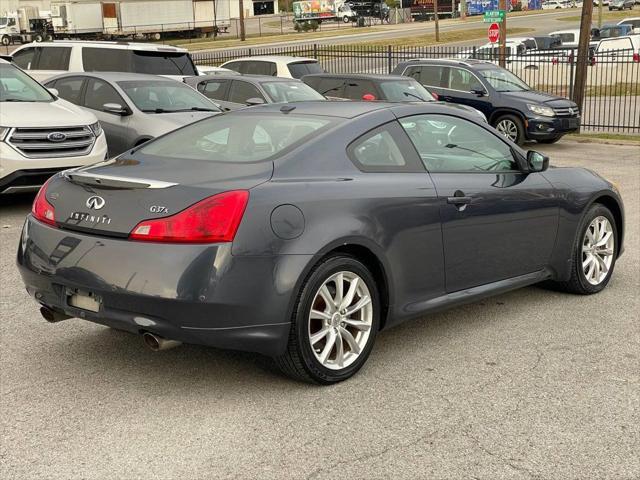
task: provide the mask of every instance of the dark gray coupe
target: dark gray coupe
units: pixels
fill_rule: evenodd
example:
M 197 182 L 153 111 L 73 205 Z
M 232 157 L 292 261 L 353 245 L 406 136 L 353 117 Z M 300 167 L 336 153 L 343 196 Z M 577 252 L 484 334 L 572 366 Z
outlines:
M 311 102 L 292 105 L 267 105 L 211 117 L 158 138 L 109 162 L 56 174 L 40 191 L 24 227 L 17 258 L 22 278 L 49 322 L 77 317 L 140 335 L 156 351 L 184 342 L 259 352 L 274 357 L 287 375 L 327 385 L 350 377 L 366 362 L 378 331 L 431 312 L 546 280 L 565 292 L 595 294 L 607 286 L 623 245 L 624 220 L 622 200 L 615 186 L 591 171 L 579 168 L 548 168 L 548 157 L 521 149 L 472 115 L 443 105 Z

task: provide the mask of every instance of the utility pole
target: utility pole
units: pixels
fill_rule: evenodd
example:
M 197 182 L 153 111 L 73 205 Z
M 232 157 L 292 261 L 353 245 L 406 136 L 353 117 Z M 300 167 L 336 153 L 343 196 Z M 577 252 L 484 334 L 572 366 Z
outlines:
M 603 6 L 603 0 L 599 0 L 598 7 L 598 28 L 601 28 L 602 26 Z
M 461 0 L 460 5 L 460 15 L 462 20 L 466 20 L 466 0 Z
M 240 33 L 240 39 L 241 41 L 245 41 L 245 30 L 244 15 L 244 11 L 243 0 L 239 0 L 239 11 Z
M 436 42 L 440 42 L 439 33 L 439 29 L 438 8 L 438 0 L 434 0 L 434 10 L 435 30 L 435 38 Z
M 589 59 L 589 46 L 593 7 L 591 0 L 583 3 L 580 28 L 580 32 L 578 50 L 576 57 L 576 74 L 573 93 L 573 99 L 582 113 L 586 82 L 587 70 Z
M 504 11 L 504 16 L 502 20 L 500 25 L 499 46 L 499 65 L 504 68 L 506 67 L 506 47 L 507 25 L 507 17 L 506 13 L 507 8 L 507 4 L 506 0 L 499 0 L 499 10 Z

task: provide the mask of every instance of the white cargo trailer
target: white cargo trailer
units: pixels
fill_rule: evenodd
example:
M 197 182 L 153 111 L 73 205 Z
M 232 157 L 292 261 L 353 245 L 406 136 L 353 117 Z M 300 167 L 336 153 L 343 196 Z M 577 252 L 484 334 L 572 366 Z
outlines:
M 66 1 L 58 2 L 54 0 L 51 4 L 51 18 L 56 35 L 90 36 L 103 33 L 102 8 L 101 3 L 96 1 L 86 2 L 70 2 Z
M 226 32 L 230 25 L 231 11 L 230 0 L 193 0 L 195 29 L 201 33 L 215 35 L 222 32 Z

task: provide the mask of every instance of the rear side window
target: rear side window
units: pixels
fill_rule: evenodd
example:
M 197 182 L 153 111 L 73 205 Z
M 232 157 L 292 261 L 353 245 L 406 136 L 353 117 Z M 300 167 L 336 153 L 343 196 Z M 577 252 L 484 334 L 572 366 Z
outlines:
M 245 104 L 249 99 L 254 98 L 260 98 L 264 100 L 263 96 L 255 86 L 247 82 L 241 81 L 233 81 L 231 87 L 228 98 L 230 102 Z
M 203 94 L 207 97 L 211 99 L 218 100 L 225 100 L 226 96 L 226 92 L 229 84 L 229 82 L 225 80 L 214 80 L 200 83 L 197 88 L 199 92 Z
M 31 69 L 46 70 L 68 70 L 71 47 L 37 47 L 41 50 L 36 67 Z
M 435 87 L 442 87 L 442 75 L 444 68 L 437 66 L 414 66 L 408 68 L 403 75 L 411 77 L 418 81 L 420 84 Z
M 84 71 L 106 71 L 140 73 L 144 73 L 160 75 L 196 75 L 195 68 L 188 54 L 184 52 L 167 52 L 145 51 L 88 47 L 83 47 L 82 54 Z
M 15 53 L 12 58 L 12 62 L 18 66 L 23 69 L 28 70 L 35 68 L 34 62 L 36 50 L 35 48 L 27 48 Z
M 277 76 L 277 67 L 275 63 L 266 61 L 250 60 L 242 61 L 232 62 L 223 66 L 223 67 L 244 74 L 261 75 L 272 76 Z
M 420 165 L 410 141 L 396 122 L 392 122 L 375 129 L 365 134 L 350 144 L 347 150 L 348 155 L 354 163 L 361 171 L 369 173 L 396 172 L 424 172 L 424 168 Z
M 310 61 L 303 62 L 299 62 L 293 63 L 288 64 L 288 69 L 292 77 L 298 79 L 306 75 L 310 74 L 323 73 L 323 70 L 320 66 L 318 62 Z
M 379 99 L 374 84 L 370 81 L 355 80 L 347 79 L 345 86 L 345 93 L 344 97 L 349 99 L 356 100 L 362 100 L 365 95 L 372 95 L 376 98 L 373 99 Z
M 125 106 L 125 103 L 115 89 L 110 85 L 102 80 L 94 79 L 89 79 L 86 90 L 84 103 L 86 107 L 96 110 L 101 111 L 103 110 L 103 105 L 107 103 L 116 103 Z
M 84 80 L 82 77 L 70 77 L 57 80 L 53 85 L 47 84 L 59 91 L 58 92 L 60 97 L 75 104 L 80 105 L 81 101 L 81 97 L 82 87 Z
M 130 51 L 122 49 L 114 49 L 87 47 L 82 47 L 82 54 L 83 68 L 85 72 L 102 71 L 131 72 L 131 62 Z

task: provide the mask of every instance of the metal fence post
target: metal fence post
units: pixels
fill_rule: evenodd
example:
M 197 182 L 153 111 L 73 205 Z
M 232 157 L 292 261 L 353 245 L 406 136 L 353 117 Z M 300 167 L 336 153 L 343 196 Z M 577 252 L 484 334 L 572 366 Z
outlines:
M 391 45 L 388 45 L 387 49 L 388 69 L 388 74 L 391 74 L 392 70 L 392 49 Z
M 569 57 L 570 63 L 570 68 L 569 89 L 569 98 L 573 98 L 574 84 L 575 79 L 574 75 L 575 55 L 575 50 L 571 48 L 571 52 Z
M 314 43 L 313 46 L 313 58 L 316 59 L 318 58 L 318 51 L 317 44 Z

